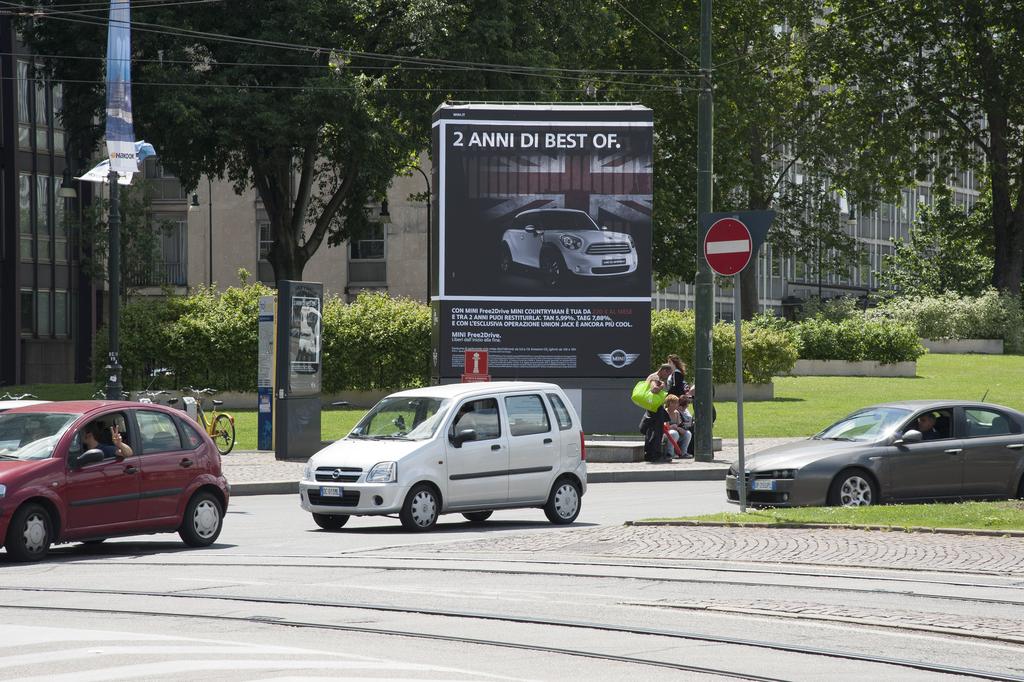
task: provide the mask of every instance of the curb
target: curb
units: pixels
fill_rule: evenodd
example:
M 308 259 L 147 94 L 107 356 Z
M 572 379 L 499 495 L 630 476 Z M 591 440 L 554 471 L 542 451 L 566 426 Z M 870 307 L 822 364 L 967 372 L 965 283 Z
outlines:
M 944 534 L 966 536 L 1008 537 L 1017 537 L 1024 538 L 1024 530 L 1001 530 L 946 528 L 937 528 L 914 526 L 905 527 L 880 525 L 838 524 L 804 523 L 778 523 L 774 524 L 751 522 L 705 522 L 688 520 L 678 521 L 628 521 L 623 525 L 630 526 L 723 527 L 747 528 L 815 529 L 834 530 L 854 530 L 919 533 Z
M 587 480 L 588 484 L 603 483 L 687 481 L 704 481 L 725 480 L 728 467 L 723 466 L 719 468 L 706 468 L 690 470 L 665 468 L 661 469 L 628 471 L 610 471 L 588 472 Z M 298 481 L 267 481 L 231 484 L 230 491 L 231 497 L 294 494 L 298 494 Z M 671 523 L 681 525 L 690 525 L 679 522 Z

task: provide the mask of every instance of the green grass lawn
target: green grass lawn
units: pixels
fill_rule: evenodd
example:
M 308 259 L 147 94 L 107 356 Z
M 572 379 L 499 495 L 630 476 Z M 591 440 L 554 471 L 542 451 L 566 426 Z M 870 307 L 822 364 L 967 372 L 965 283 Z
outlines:
M 773 509 L 751 510 L 744 514 L 736 513 L 723 513 L 674 519 L 707 522 L 757 524 L 847 524 L 891 527 L 895 529 L 904 529 L 912 527 L 1002 530 L 1024 530 L 1024 501 L 1017 500 L 994 502 L 967 502 L 948 504 L 885 505 L 855 508 L 821 507 L 817 508 Z
M 987 393 L 986 401 L 1024 410 L 1024 356 L 954 355 L 925 355 L 918 362 L 918 376 L 913 378 L 823 377 L 775 377 L 775 400 L 768 402 L 744 402 L 745 437 L 802 437 L 809 436 L 854 410 L 872 404 L 893 400 L 920 399 L 954 399 L 979 400 Z M 51 384 L 0 388 L 0 392 L 30 393 L 49 400 L 88 399 L 94 390 L 91 384 Z M 322 437 L 326 440 L 341 438 L 363 413 L 357 410 L 330 410 L 323 413 Z M 256 440 L 256 411 L 235 412 L 237 435 L 240 449 L 254 449 Z M 714 431 L 716 436 L 730 438 L 737 437 L 735 402 L 716 402 L 718 418 Z
M 321 411 L 321 439 L 326 440 L 336 440 L 344 437 L 365 413 L 364 409 L 331 409 Z M 236 449 L 243 450 L 255 450 L 257 446 L 257 412 L 253 410 L 229 412 L 235 417 L 236 435 Z
M 987 393 L 986 401 L 1024 411 L 1024 357 L 1013 355 L 938 355 L 926 354 L 918 361 L 916 378 L 825 377 L 778 377 L 774 378 L 775 400 L 768 402 L 744 402 L 744 429 L 746 437 L 798 437 L 809 436 L 858 408 L 887 401 L 917 399 L 950 399 L 979 400 Z M 735 438 L 737 434 L 735 402 L 715 402 L 718 417 L 714 430 L 717 437 Z

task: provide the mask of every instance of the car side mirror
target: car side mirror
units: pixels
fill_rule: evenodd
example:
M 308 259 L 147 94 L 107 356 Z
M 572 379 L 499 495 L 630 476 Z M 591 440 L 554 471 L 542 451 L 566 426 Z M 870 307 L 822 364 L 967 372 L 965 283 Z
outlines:
M 74 468 L 80 468 L 85 466 L 102 462 L 104 458 L 104 454 L 102 450 L 96 448 L 85 451 L 73 459 L 72 464 Z
M 905 431 L 902 437 L 893 442 L 896 445 L 916 443 L 923 441 L 923 435 L 920 431 L 913 429 Z
M 457 448 L 461 447 L 463 443 L 476 440 L 477 435 L 475 429 L 464 429 L 455 434 L 450 435 L 449 439 L 452 445 Z

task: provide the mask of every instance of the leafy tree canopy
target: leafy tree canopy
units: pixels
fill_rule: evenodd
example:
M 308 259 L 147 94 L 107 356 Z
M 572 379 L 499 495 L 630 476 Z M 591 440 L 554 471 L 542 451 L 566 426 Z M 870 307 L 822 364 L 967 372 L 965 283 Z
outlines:
M 934 206 L 922 205 L 907 240 L 893 239 L 894 252 L 885 259 L 883 272 L 877 273 L 884 288 L 915 296 L 933 296 L 950 293 L 972 296 L 980 295 L 990 284 L 993 268 L 991 232 L 988 228 L 988 197 L 968 210 L 954 202 L 949 192 L 942 192 L 937 194 Z
M 552 76 L 551 67 L 577 59 L 588 40 L 602 40 L 602 8 L 580 0 L 555 3 L 530 0 L 268 0 L 250 5 L 231 2 L 141 6 L 133 12 L 133 90 L 136 133 L 155 144 L 164 165 L 192 188 L 203 174 L 229 178 L 239 192 L 255 186 L 269 215 L 273 242 L 268 258 L 278 278 L 301 278 L 304 265 L 325 240 L 336 245 L 363 229 L 367 223 L 366 204 L 382 196 L 392 177 L 408 169 L 428 143 L 431 111 L 445 99 L 571 99 L 581 92 L 579 79 Z M 75 2 L 54 2 L 22 27 L 26 41 L 39 55 L 61 55 L 48 61 L 55 77 L 66 82 L 64 122 L 77 141 L 79 157 L 88 158 L 102 135 L 103 107 L 102 59 L 106 43 L 106 17 Z

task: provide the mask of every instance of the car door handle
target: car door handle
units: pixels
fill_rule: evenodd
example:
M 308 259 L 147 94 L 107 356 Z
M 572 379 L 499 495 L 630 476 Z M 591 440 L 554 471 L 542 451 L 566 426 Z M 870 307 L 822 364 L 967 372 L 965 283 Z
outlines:
M 1012 444 L 1005 446 L 1009 449 L 1018 450 L 1024 448 L 1024 444 L 1023 444 L 1017 443 L 1019 444 Z
M 950 454 L 958 454 L 962 452 L 962 448 L 951 448 L 953 449 L 948 449 L 944 450 L 945 453 Z
M 497 444 L 495 444 L 491 446 L 491 450 L 493 451 L 497 451 L 501 449 L 501 445 Z
M 124 473 L 129 474 L 134 474 L 138 472 L 138 470 L 135 466 L 131 465 L 127 465 L 124 470 Z
M 543 441 L 544 444 L 550 444 L 554 441 L 550 438 L 545 438 Z
M 191 459 L 185 458 L 179 462 L 179 466 L 183 468 L 188 468 L 192 466 L 193 465 L 193 461 Z

